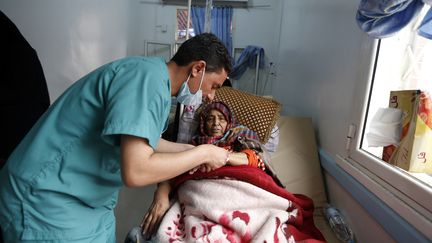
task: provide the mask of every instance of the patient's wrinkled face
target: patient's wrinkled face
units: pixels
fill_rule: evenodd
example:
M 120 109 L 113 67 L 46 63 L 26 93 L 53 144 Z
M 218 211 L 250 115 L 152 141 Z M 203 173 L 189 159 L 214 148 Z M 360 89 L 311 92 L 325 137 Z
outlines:
M 224 115 L 219 111 L 215 109 L 212 109 L 206 119 L 206 130 L 208 135 L 211 136 L 221 136 L 224 134 L 227 127 L 227 121 Z

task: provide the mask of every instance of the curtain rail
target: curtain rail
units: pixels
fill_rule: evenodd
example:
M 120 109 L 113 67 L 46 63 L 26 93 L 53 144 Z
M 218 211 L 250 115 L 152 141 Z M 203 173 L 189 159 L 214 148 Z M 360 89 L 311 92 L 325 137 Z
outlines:
M 231 6 L 234 8 L 266 8 L 271 7 L 271 4 L 259 5 L 252 5 L 244 4 L 241 2 L 235 3 L 237 2 L 232 2 L 230 5 L 229 1 L 225 1 L 220 3 L 216 2 L 213 2 L 213 5 L 216 6 Z M 156 2 L 151 1 L 141 0 L 140 3 L 145 4 L 164 5 L 169 5 L 186 6 L 188 5 L 186 0 L 184 3 L 180 1 L 178 2 L 171 2 L 169 1 L 166 3 L 160 1 Z M 204 3 L 200 2 L 201 3 L 193 4 L 194 5 L 205 5 L 205 1 Z

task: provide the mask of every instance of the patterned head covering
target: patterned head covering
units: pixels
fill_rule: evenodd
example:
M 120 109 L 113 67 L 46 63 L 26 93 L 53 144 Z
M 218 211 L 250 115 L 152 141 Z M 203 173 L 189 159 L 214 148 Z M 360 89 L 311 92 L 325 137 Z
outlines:
M 258 138 L 257 134 L 253 131 L 244 126 L 238 125 L 234 116 L 229 107 L 224 103 L 219 101 L 208 104 L 201 113 L 200 119 L 200 123 L 198 131 L 197 130 L 198 134 L 193 137 L 192 141 L 194 145 L 205 144 L 212 144 L 220 146 L 231 146 L 238 137 L 241 136 L 256 139 Z M 212 110 L 217 110 L 223 114 L 227 122 L 227 127 L 222 136 L 211 136 L 207 133 L 206 122 L 207 118 Z
M 203 135 L 211 136 L 211 134 L 208 134 L 206 124 L 207 118 L 210 114 L 212 110 L 216 110 L 223 114 L 225 119 L 227 122 L 227 126 L 223 132 L 224 133 L 228 130 L 236 125 L 236 121 L 233 114 L 229 108 L 225 103 L 221 102 L 215 102 L 207 105 L 205 109 L 201 114 L 200 119 L 200 134 Z

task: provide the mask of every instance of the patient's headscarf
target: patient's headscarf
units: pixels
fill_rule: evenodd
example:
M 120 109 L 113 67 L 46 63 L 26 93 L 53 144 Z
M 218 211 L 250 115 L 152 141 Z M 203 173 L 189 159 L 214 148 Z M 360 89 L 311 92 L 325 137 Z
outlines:
M 213 144 L 222 147 L 227 146 L 231 146 L 236 141 L 238 137 L 244 137 L 253 139 L 257 140 L 258 138 L 257 134 L 253 131 L 244 126 L 237 123 L 235 118 L 229 107 L 224 103 L 219 101 L 208 104 L 201 113 L 198 134 L 193 137 L 192 141 L 194 145 L 205 144 Z M 206 126 L 206 122 L 207 118 L 212 110 L 217 110 L 223 114 L 227 123 L 227 127 L 222 136 L 210 136 L 207 132 Z

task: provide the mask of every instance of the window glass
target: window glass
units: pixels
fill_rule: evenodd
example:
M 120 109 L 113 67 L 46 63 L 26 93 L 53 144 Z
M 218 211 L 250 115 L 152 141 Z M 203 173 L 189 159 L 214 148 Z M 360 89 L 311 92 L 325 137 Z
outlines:
M 432 41 L 418 35 L 415 30 L 417 22 L 405 28 L 394 36 L 380 40 L 377 48 L 375 68 L 370 93 L 366 118 L 361 139 L 360 148 L 379 159 L 376 163 L 388 163 L 391 169 L 398 170 L 427 186 L 432 188 L 432 67 Z
M 180 42 L 186 40 L 187 28 L 188 10 L 186 9 L 177 9 L 177 23 L 176 40 Z M 190 21 L 189 24 L 189 37 L 191 37 L 195 36 L 194 30 L 193 28 L 192 21 Z

